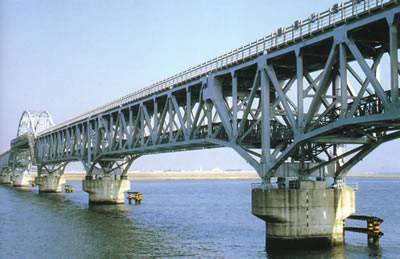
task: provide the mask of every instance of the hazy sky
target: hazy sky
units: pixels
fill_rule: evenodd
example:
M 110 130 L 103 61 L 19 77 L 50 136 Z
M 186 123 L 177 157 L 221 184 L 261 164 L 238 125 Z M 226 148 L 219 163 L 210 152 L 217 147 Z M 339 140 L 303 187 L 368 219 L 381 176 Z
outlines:
M 337 1 L 294 0 L 210 1 L 167 0 L 163 1 L 137 0 L 126 1 L 78 0 L 0 0 L 0 152 L 9 148 L 10 139 L 15 138 L 20 117 L 24 110 L 48 110 L 57 124 L 84 112 L 170 76 L 269 34 L 280 27 L 288 26 L 298 19 L 304 19 L 314 12 L 326 10 Z M 145 156 L 135 162 L 130 170 L 181 169 L 251 169 L 249 165 L 232 150 L 224 148 L 216 150 L 197 151 Z M 353 170 L 358 171 L 396 172 L 400 166 L 392 162 L 396 160 L 398 140 L 382 147 L 368 157 Z

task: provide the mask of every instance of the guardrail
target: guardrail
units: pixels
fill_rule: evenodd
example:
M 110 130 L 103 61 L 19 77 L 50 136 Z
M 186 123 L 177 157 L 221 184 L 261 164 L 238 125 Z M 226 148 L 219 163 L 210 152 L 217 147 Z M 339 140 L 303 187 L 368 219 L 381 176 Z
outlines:
M 170 89 L 185 82 L 193 80 L 230 66 L 244 62 L 250 58 L 264 54 L 315 34 L 345 22 L 349 19 L 356 18 L 361 15 L 370 13 L 376 9 L 382 8 L 393 3 L 397 3 L 397 0 L 351 0 L 346 2 L 333 5 L 330 9 L 320 13 L 314 13 L 304 20 L 297 20 L 290 26 L 281 28 L 267 36 L 224 54 L 166 79 L 139 90 L 99 107 L 79 115 L 73 118 L 41 132 L 39 136 L 74 123 L 91 117 L 101 113 L 124 105 L 162 91 L 168 89 Z

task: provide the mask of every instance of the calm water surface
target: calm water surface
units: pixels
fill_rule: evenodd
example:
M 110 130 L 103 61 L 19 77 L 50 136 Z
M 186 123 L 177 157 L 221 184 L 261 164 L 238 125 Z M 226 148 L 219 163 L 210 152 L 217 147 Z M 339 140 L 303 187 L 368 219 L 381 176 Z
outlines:
M 345 245 L 327 249 L 305 250 L 293 249 L 265 251 L 265 231 L 264 222 L 253 216 L 251 212 L 251 181 L 132 181 L 132 190 L 143 192 L 143 200 L 141 205 L 115 205 L 88 206 L 88 194 L 82 191 L 80 182 L 67 182 L 74 185 L 74 192 L 69 194 L 38 194 L 37 188 L 18 189 L 0 184 L 0 258 L 117 258 L 162 257 L 285 258 L 400 258 L 400 178 L 350 178 L 359 183 L 359 190 L 356 194 L 356 214 L 374 215 L 385 219 L 380 229 L 385 233 L 379 249 L 371 249 L 367 247 L 366 235 L 348 232 Z M 346 225 L 357 225 L 358 222 L 348 221 Z

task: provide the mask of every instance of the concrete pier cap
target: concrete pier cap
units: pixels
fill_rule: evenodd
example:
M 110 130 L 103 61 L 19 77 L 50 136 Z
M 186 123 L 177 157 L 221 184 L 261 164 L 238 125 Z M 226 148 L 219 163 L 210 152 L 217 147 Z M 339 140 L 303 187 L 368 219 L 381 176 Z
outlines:
M 26 171 L 24 172 L 16 172 L 12 174 L 11 173 L 11 178 L 12 186 L 15 187 L 29 187 L 29 181 L 33 180 L 32 179 L 31 175 L 27 172 Z
M 95 175 L 86 176 L 86 179 L 82 181 L 82 190 L 89 193 L 89 204 L 124 204 L 125 192 L 129 191 L 131 187 L 131 182 L 122 176 L 112 175 L 105 175 L 101 176 Z
M 281 247 L 315 247 L 339 245 L 344 243 L 343 226 L 343 221 L 355 212 L 355 193 L 353 188 L 344 186 L 328 187 L 324 180 L 293 180 L 286 184 L 266 184 L 254 185 L 252 191 L 252 214 L 266 222 L 266 246 Z
M 0 175 L 0 184 L 9 184 L 13 183 L 11 181 L 11 175 L 7 174 L 4 174 Z
M 66 183 L 66 180 L 64 175 L 53 175 L 43 174 L 35 178 L 35 184 L 39 186 L 39 193 L 60 193 L 62 190 L 62 185 Z

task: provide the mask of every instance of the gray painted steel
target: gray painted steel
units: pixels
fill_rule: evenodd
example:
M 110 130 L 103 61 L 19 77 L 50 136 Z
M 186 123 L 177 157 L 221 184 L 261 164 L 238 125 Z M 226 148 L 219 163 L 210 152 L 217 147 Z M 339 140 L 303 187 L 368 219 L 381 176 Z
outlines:
M 9 167 L 8 163 L 9 161 L 10 153 L 11 152 L 7 151 L 0 154 L 0 173 L 4 170 L 5 170 Z
M 321 14 L 314 14 L 305 20 L 296 22 L 288 28 L 282 28 L 268 36 L 139 91 L 76 117 L 68 121 L 34 134 L 34 149 L 31 153 L 31 161 L 38 166 L 38 170 L 60 167 L 71 161 L 82 161 L 88 174 L 125 174 L 133 161 L 142 155 L 164 152 L 223 147 L 231 147 L 256 169 L 260 176 L 267 182 L 272 176 L 277 176 L 282 164 L 289 161 L 298 165 L 297 176 L 306 177 L 326 167 L 336 179 L 340 179 L 351 167 L 381 144 L 400 137 L 400 108 L 398 84 L 399 69 L 398 60 L 398 17 L 400 7 L 397 1 L 383 0 L 355 0 L 336 5 Z M 382 85 L 379 79 L 379 67 L 385 54 L 389 54 L 390 66 L 390 85 Z M 15 143 L 10 149 L 24 146 L 26 151 L 29 145 Z M 352 144 L 348 150 L 344 150 L 343 144 Z M 33 141 L 27 136 L 25 142 Z

